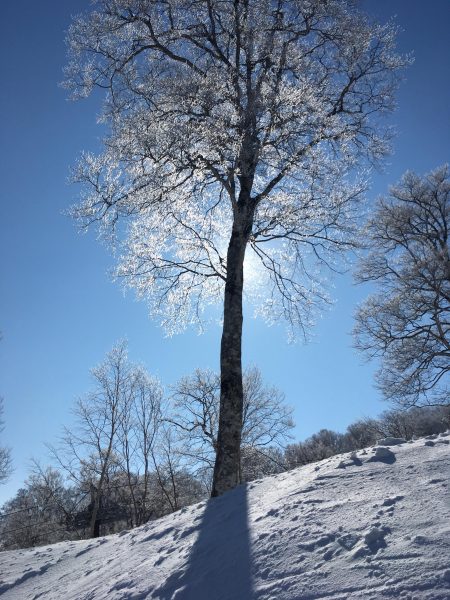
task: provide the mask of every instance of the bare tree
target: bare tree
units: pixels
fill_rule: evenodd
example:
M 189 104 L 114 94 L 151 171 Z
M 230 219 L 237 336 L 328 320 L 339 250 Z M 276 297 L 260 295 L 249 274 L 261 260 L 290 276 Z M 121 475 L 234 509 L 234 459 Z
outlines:
M 443 432 L 449 427 L 450 421 L 450 405 L 440 406 L 433 406 L 413 407 L 408 410 L 391 410 L 383 412 L 378 421 L 378 427 L 382 437 L 390 436 L 399 437 L 410 439 Z
M 91 371 L 94 384 L 94 390 L 76 402 L 74 411 L 76 426 L 70 429 L 66 426 L 59 449 L 50 448 L 54 457 L 73 482 L 90 493 L 91 501 L 87 510 L 90 514 L 89 535 L 96 538 L 99 534 L 101 506 L 113 502 L 113 495 L 108 499 L 108 490 L 120 486 L 128 488 L 132 508 L 131 525 L 142 522 L 147 510 L 148 468 L 151 449 L 159 417 L 159 407 L 162 392 L 159 384 L 145 373 L 143 369 L 128 362 L 126 342 L 119 342 L 107 355 L 103 362 Z
M 266 447 L 262 449 L 252 446 L 243 446 L 241 449 L 241 461 L 240 478 L 241 482 L 247 482 L 283 472 L 287 470 L 287 465 L 284 459 L 284 449 L 280 447 L 274 446 Z
M 23 487 L 18 490 L 14 497 L 4 504 L 0 512 L 0 548 L 5 549 L 23 548 L 51 543 L 78 537 L 73 527 L 76 502 L 76 492 L 65 487 L 62 475 L 56 470 L 50 467 L 43 468 L 35 461 L 29 476 L 26 480 Z
M 350 424 L 347 428 L 346 434 L 349 440 L 350 448 L 352 450 L 361 449 L 375 444 L 378 438 L 385 437 L 381 431 L 380 433 L 379 421 L 375 419 L 366 417 Z
M 160 515 L 175 511 L 185 506 L 197 502 L 204 498 L 206 494 L 205 487 L 202 483 L 201 478 L 198 478 L 187 469 L 185 457 L 180 451 L 178 442 L 172 428 L 167 423 L 159 429 L 157 443 L 152 452 L 152 456 L 156 480 L 156 487 L 160 494 Z
M 122 217 L 131 218 L 117 272 L 149 302 L 151 311 L 172 332 L 202 320 L 202 306 L 223 298 L 223 327 L 221 347 L 221 403 L 213 495 L 221 494 L 238 483 L 243 409 L 241 350 L 244 273 L 257 312 L 269 321 L 285 318 L 291 327 L 306 334 L 316 309 L 328 301 L 320 283 L 322 270 L 354 244 L 353 227 L 365 183 L 349 177 L 357 164 L 377 161 L 388 151 L 388 134 L 377 117 L 392 108 L 399 68 L 409 62 L 394 52 L 396 31 L 394 25 L 376 26 L 354 8 L 356 3 L 336 0 L 134 0 L 98 0 L 95 11 L 76 18 L 69 31 L 68 42 L 71 59 L 66 72 L 66 84 L 77 97 L 87 96 L 96 86 L 107 92 L 103 119 L 111 127 L 102 156 L 85 155 L 74 177 L 85 185 L 84 199 L 72 212 L 85 226 L 98 222 L 104 235 L 113 236 Z
M 113 348 L 102 363 L 91 371 L 95 387 L 94 391 L 77 401 L 73 412 L 76 420 L 76 427 L 64 429 L 61 450 L 52 449 L 53 455 L 74 481 L 85 486 L 89 484 L 91 495 L 90 520 L 89 533 L 90 537 L 98 537 L 100 524 L 98 517 L 103 493 L 116 463 L 115 456 L 115 445 L 122 418 L 122 411 L 130 392 L 130 375 L 126 352 L 126 344 L 122 342 Z
M 288 445 L 285 452 L 285 459 L 289 468 L 294 468 L 298 466 L 322 460 L 331 456 L 348 451 L 353 449 L 349 437 L 345 434 L 340 433 L 327 429 L 323 429 L 308 438 L 303 442 Z
M 133 507 L 131 525 L 140 525 L 147 521 L 152 511 L 150 500 L 150 494 L 152 454 L 161 420 L 161 405 L 163 394 L 160 382 L 155 378 L 151 377 L 140 367 L 131 367 L 129 382 L 130 387 L 128 394 L 123 395 L 123 403 L 116 447 L 116 455 L 120 465 L 126 476 L 131 503 Z
M 4 446 L 0 446 L 0 484 L 4 483 L 7 481 L 13 470 L 10 448 Z M 4 409 L 3 398 L 0 397 L 0 433 L 2 433 L 4 429 L 4 423 L 3 419 Z M 0 340 L 3 338 L 2 334 L 0 331 Z
M 158 380 L 148 375 L 142 367 L 129 363 L 126 344 L 122 341 L 115 345 L 102 363 L 91 371 L 95 387 L 93 391 L 76 402 L 75 408 L 76 428 L 65 428 L 60 449 L 50 448 L 58 463 L 81 489 L 88 489 L 92 498 L 87 510 L 90 515 L 89 535 L 96 538 L 99 534 L 101 512 L 107 512 L 107 503 L 119 518 L 127 513 L 130 527 L 147 521 L 151 513 L 150 500 L 151 457 L 161 416 L 162 387 Z
M 244 393 L 243 416 L 242 445 L 255 448 L 265 448 L 273 445 L 282 446 L 291 437 L 290 432 L 294 426 L 292 417 L 293 411 L 292 407 L 286 405 L 284 393 L 275 387 L 270 387 L 264 384 L 260 370 L 256 367 L 251 367 L 244 370 L 243 385 Z
M 12 465 L 11 452 L 10 448 L 4 446 L 0 446 L 0 484 L 5 483 L 8 479 L 12 472 Z M 0 398 L 0 434 L 4 428 L 3 413 L 4 411 L 3 400 L 4 399 Z
M 220 406 L 220 375 L 208 370 L 197 369 L 191 376 L 184 377 L 173 387 L 172 402 L 172 414 L 167 419 L 178 431 L 178 445 L 177 452 L 183 456 L 199 475 L 206 481 L 209 488 L 217 450 Z M 243 390 L 244 394 L 243 411 L 242 444 L 243 453 L 241 458 L 243 467 L 247 464 L 246 473 L 250 472 L 250 461 L 254 464 L 253 471 L 261 474 L 262 465 L 269 465 L 268 474 L 273 472 L 277 462 L 273 446 L 282 447 L 290 437 L 290 431 L 294 425 L 292 418 L 293 410 L 284 403 L 284 395 L 277 388 L 269 387 L 263 383 L 260 371 L 253 367 L 243 372 Z M 240 465 L 240 481 L 242 478 L 242 469 Z
M 407 172 L 400 184 L 390 189 L 390 197 L 380 199 L 376 210 L 369 222 L 365 233 L 370 252 L 362 262 L 357 278 L 361 282 L 375 281 L 380 292 L 371 295 L 359 309 L 356 316 L 356 346 L 372 357 L 381 355 L 381 367 L 377 374 L 377 382 L 385 397 L 405 407 L 421 404 L 450 403 L 448 382 L 450 370 L 450 260 L 448 239 L 450 224 L 450 183 L 448 167 L 444 166 L 422 177 Z
M 173 388 L 169 413 L 166 417 L 167 421 L 174 426 L 177 440 L 177 452 L 184 457 L 190 467 L 207 482 L 207 486 L 210 490 L 210 475 L 214 465 L 217 448 L 217 437 L 219 413 L 220 377 L 212 371 L 197 369 L 192 375 L 181 378 Z

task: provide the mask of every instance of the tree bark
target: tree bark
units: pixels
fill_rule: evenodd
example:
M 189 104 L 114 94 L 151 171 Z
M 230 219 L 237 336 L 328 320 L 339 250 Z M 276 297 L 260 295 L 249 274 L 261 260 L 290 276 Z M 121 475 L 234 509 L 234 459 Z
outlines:
M 243 275 L 245 251 L 252 227 L 254 210 L 249 196 L 245 201 L 240 200 L 236 208 L 232 232 L 227 253 L 227 274 L 224 297 L 224 315 L 220 357 L 221 379 L 221 392 L 217 449 L 211 497 L 218 496 L 238 485 L 240 478 L 240 453 L 243 407 L 242 360 L 243 290 Z
M 92 512 L 91 515 L 89 529 L 89 537 L 94 538 L 99 537 L 99 523 L 98 516 L 100 505 L 100 499 L 101 489 L 100 487 L 96 490 L 94 486 L 91 483 L 91 493 L 93 496 Z

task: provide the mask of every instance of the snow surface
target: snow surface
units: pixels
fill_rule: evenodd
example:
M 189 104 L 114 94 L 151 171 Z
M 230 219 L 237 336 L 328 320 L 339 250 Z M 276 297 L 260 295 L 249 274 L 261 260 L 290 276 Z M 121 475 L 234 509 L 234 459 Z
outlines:
M 4 600 L 74 600 L 121 599 L 202 600 L 255 599 L 262 600 L 390 598 L 448 600 L 450 596 L 450 501 L 449 495 L 450 437 L 448 433 L 389 447 L 385 445 L 335 457 L 285 473 L 243 485 L 220 498 L 200 503 L 131 531 L 93 540 L 63 542 L 30 550 L 9 551 L 0 554 L 0 594 Z

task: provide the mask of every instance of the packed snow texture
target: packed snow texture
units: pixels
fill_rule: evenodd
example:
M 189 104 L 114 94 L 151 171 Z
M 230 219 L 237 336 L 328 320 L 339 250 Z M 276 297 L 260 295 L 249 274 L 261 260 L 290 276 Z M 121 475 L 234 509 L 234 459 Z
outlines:
M 412 442 L 380 440 L 380 446 L 332 458 L 285 473 L 243 485 L 217 499 L 199 503 L 134 530 L 98 539 L 65 542 L 33 549 L 0 553 L 0 594 L 4 600 L 116 600 L 120 599 L 201 600 L 255 599 L 262 600 L 390 598 L 442 600 L 450 598 L 450 500 L 449 496 L 450 436 L 448 432 Z

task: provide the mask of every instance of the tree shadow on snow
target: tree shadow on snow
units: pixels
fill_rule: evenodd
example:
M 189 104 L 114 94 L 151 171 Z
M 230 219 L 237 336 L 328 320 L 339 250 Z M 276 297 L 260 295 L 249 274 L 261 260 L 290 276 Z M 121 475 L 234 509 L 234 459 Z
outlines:
M 253 596 L 252 585 L 249 529 L 248 525 L 247 494 L 246 485 L 241 485 L 221 497 L 210 500 L 206 503 L 205 509 L 196 528 L 198 536 L 191 550 L 184 568 L 170 576 L 151 598 L 166 600 L 250 600 Z

